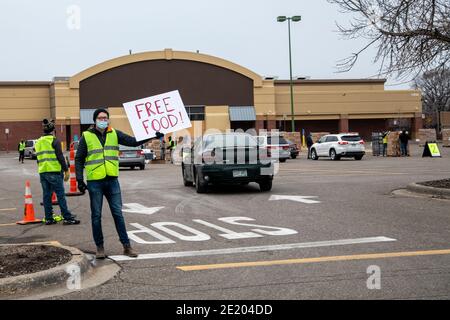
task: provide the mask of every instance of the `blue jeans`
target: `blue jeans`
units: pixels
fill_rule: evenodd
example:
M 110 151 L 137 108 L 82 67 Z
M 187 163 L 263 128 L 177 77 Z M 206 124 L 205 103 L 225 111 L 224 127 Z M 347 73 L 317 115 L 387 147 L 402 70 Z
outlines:
M 92 229 L 95 246 L 102 247 L 104 242 L 102 230 L 101 220 L 103 200 L 103 195 L 108 202 L 114 221 L 117 232 L 118 233 L 120 242 L 124 245 L 129 245 L 130 243 L 127 233 L 124 219 L 122 213 L 122 204 L 120 184 L 117 178 L 108 178 L 103 180 L 93 181 L 87 181 L 87 187 L 89 192 L 90 200 Z
M 400 143 L 401 153 L 402 156 L 407 156 L 407 148 L 408 144 L 406 143 Z
M 45 213 L 45 219 L 47 220 L 52 219 L 53 212 L 52 203 L 52 193 L 55 192 L 57 197 L 58 202 L 64 219 L 68 220 L 72 218 L 72 213 L 68 210 L 63 182 L 63 173 L 45 172 L 40 174 L 40 180 L 43 191 L 43 201 Z
M 382 155 L 385 156 L 387 155 L 387 143 L 383 143 Z

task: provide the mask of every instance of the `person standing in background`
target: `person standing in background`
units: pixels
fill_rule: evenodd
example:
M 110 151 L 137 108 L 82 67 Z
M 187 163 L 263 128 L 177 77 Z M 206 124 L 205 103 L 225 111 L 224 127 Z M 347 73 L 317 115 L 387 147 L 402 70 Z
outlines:
M 26 143 L 25 142 L 23 138 L 19 143 L 18 147 L 19 155 L 19 162 L 24 163 L 24 156 Z
M 389 132 L 385 132 L 383 135 L 383 149 L 382 154 L 384 158 L 387 154 L 387 152 L 388 138 Z
M 311 159 L 311 148 L 314 143 L 312 137 L 311 133 L 308 133 L 306 141 L 307 147 L 308 148 L 308 152 L 307 159 Z
M 404 130 L 403 130 L 400 135 L 399 137 L 401 150 L 401 156 L 408 156 L 408 143 L 409 137 L 408 133 Z

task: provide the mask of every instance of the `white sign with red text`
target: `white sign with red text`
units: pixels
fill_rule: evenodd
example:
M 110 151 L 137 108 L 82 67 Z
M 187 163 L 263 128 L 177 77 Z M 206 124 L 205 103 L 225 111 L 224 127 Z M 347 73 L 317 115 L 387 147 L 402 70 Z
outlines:
M 123 104 L 129 121 L 135 137 L 139 141 L 155 137 L 157 131 L 165 134 L 191 127 L 191 123 L 178 90 L 173 91 L 129 102 Z

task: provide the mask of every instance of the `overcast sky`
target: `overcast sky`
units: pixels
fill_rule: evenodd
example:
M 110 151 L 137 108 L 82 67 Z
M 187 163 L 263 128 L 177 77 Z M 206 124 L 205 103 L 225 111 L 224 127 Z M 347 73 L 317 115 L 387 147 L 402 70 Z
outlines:
M 263 76 L 276 76 L 280 79 L 289 79 L 288 40 L 287 22 L 280 23 L 275 20 L 278 15 L 302 15 L 302 22 L 292 23 L 291 33 L 294 76 L 310 76 L 314 78 L 368 78 L 377 74 L 377 66 L 373 64 L 376 48 L 365 52 L 353 70 L 347 73 L 336 73 L 336 62 L 363 47 L 365 42 L 361 40 L 343 40 L 337 32 L 335 22 L 345 23 L 350 17 L 339 12 L 337 7 L 324 0 L 132 0 L 125 1 L 107 0 L 0 0 L 0 81 L 50 80 L 55 76 L 71 76 L 89 67 L 106 60 L 128 54 L 130 48 L 135 53 L 146 51 L 158 51 L 167 48 L 182 51 L 198 51 L 237 63 Z M 396 85 L 398 81 L 389 79 L 387 89 L 409 88 L 407 84 Z M 79 9 L 79 21 L 75 12 Z

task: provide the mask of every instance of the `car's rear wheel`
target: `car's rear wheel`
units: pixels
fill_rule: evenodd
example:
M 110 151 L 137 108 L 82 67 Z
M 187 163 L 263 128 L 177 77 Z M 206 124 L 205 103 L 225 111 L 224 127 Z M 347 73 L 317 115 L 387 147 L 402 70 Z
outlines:
M 317 153 L 315 149 L 311 149 L 311 159 L 314 160 L 318 160 L 318 158 Z
M 141 169 L 139 170 L 144 170 L 145 169 L 145 165 L 141 165 L 139 168 Z
M 286 162 L 287 159 L 285 158 L 283 158 L 278 160 L 282 163 Z
M 362 156 L 355 156 L 355 158 L 354 156 L 355 160 L 360 160 L 364 157 Z
M 267 180 L 259 183 L 260 191 L 262 192 L 266 192 L 271 190 L 272 188 L 272 180 Z
M 340 157 L 337 155 L 335 150 L 333 149 L 331 149 L 330 152 L 330 159 L 335 161 L 336 160 L 340 160 Z
M 196 192 L 199 193 L 206 193 L 207 189 L 207 184 L 201 182 L 198 174 L 196 174 L 195 177 L 195 182 Z
M 292 155 L 291 157 L 292 159 L 296 159 L 298 157 L 296 155 Z

